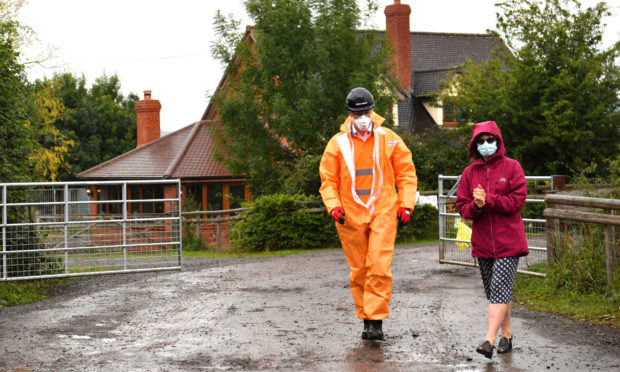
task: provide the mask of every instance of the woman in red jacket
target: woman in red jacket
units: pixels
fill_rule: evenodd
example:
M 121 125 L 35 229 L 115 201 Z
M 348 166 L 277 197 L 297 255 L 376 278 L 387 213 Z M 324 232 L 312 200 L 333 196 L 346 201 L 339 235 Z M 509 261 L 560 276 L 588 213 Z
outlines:
M 505 150 L 501 134 L 495 122 L 488 121 L 474 124 L 472 138 L 469 145 L 470 166 L 466 167 L 459 181 L 456 204 L 462 217 L 473 221 L 472 236 L 472 256 L 478 260 L 486 296 L 490 303 L 488 307 L 488 329 L 484 342 L 475 350 L 488 358 L 492 358 L 497 332 L 501 327 L 501 337 L 497 348 L 499 354 L 512 351 L 512 331 L 510 326 L 511 300 L 519 257 L 529 254 L 523 222 L 520 213 L 525 202 L 527 191 L 526 181 L 521 165 L 515 160 L 505 157 Z

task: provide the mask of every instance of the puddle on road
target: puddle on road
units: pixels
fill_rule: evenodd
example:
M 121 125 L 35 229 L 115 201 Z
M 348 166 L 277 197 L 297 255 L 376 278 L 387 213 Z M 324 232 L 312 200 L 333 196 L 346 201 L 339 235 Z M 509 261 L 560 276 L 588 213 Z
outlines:
M 438 365 L 438 359 L 427 353 L 411 353 L 411 349 L 402 344 L 402 340 L 392 338 L 391 340 L 389 334 L 386 341 L 361 340 L 356 346 L 345 351 L 344 363 L 356 372 L 375 371 L 384 367 L 391 371 L 394 367 L 398 371 L 401 366 L 408 366 L 414 368 L 411 370 L 430 370 Z

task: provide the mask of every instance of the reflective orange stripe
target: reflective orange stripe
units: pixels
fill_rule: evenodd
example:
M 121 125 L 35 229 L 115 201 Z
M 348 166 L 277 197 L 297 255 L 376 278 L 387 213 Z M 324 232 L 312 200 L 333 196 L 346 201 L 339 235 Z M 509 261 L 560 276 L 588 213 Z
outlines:
M 356 137 L 353 139 L 354 151 L 354 160 L 356 171 L 355 170 L 356 177 L 355 181 L 356 185 L 356 191 L 362 202 L 367 203 L 371 194 L 373 183 L 373 168 L 374 164 L 372 156 L 375 142 L 373 137 L 366 141 L 363 141 Z M 375 185 L 375 190 L 377 189 L 377 185 Z M 375 178 L 375 182 L 377 182 L 376 177 Z

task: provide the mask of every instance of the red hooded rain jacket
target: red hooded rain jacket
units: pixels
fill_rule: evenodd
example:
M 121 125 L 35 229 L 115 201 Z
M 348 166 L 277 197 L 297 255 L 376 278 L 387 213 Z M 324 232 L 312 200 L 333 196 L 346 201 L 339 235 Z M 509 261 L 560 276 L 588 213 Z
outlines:
M 482 133 L 490 133 L 498 138 L 497 145 L 498 149 L 496 153 L 487 159 L 486 163 L 480 159 L 476 160 L 464 170 L 459 182 L 456 202 L 459 213 L 463 218 L 473 220 L 472 238 L 472 257 L 483 257 L 496 259 L 501 257 L 524 256 L 529 253 L 525 234 L 524 225 L 520 213 L 526 199 L 527 189 L 524 172 L 520 164 L 515 160 L 505 157 L 505 149 L 500 131 L 495 122 L 488 121 L 474 125 L 472 137 L 469 144 L 469 155 L 476 151 L 475 137 Z M 482 186 L 486 193 L 486 204 L 479 211 L 474 207 L 473 192 L 478 185 Z

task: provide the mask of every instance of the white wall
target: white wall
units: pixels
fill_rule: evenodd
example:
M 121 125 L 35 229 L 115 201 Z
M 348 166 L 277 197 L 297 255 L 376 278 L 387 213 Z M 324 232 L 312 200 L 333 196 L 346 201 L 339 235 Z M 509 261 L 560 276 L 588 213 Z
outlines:
M 443 121 L 443 111 L 442 107 L 437 107 L 433 104 L 432 106 L 430 102 L 428 103 L 423 103 L 424 106 L 431 116 L 437 125 L 442 125 Z M 439 103 L 441 106 L 441 101 Z

